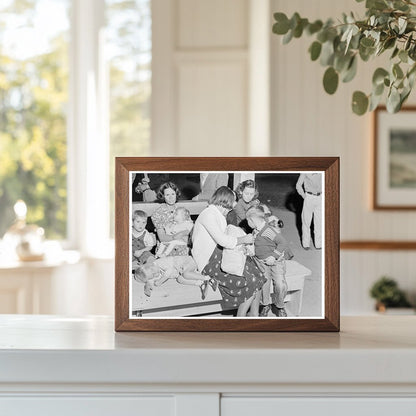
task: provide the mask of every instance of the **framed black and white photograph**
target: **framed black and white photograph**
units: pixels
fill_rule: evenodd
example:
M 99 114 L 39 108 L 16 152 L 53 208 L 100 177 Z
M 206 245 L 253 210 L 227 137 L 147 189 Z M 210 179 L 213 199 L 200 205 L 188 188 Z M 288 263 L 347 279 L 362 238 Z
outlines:
M 338 330 L 339 310 L 339 231 L 338 158 L 116 158 L 116 330 L 252 331 L 303 330 Z
M 416 125 L 415 121 L 416 107 L 404 107 L 400 113 L 390 114 L 384 107 L 380 107 L 374 113 L 374 175 L 373 205 L 374 209 L 388 209 L 397 210 L 416 209 Z

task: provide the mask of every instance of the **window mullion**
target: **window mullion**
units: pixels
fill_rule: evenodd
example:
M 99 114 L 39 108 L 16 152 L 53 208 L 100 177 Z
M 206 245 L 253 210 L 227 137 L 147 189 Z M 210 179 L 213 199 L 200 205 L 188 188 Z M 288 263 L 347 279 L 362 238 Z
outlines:
M 102 243 L 108 241 L 108 217 L 109 213 L 108 202 L 109 187 L 108 174 L 108 118 L 107 113 L 108 101 L 106 68 L 103 55 L 104 29 L 105 20 L 104 15 L 105 7 L 104 0 L 73 0 L 71 70 L 71 110 L 68 146 L 68 178 L 69 210 L 68 214 L 69 234 L 72 243 L 85 255 L 93 255 L 102 254 Z

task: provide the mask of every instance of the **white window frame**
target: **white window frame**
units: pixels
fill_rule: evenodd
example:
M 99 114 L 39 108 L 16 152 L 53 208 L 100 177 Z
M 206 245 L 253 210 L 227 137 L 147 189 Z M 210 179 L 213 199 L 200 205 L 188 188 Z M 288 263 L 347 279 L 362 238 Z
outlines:
M 70 56 L 69 107 L 67 134 L 68 158 L 68 223 L 67 225 L 69 246 L 78 249 L 84 257 L 112 257 L 114 252 L 114 242 L 109 239 L 109 176 L 108 85 L 107 66 L 104 55 L 105 27 L 105 0 L 72 0 Z

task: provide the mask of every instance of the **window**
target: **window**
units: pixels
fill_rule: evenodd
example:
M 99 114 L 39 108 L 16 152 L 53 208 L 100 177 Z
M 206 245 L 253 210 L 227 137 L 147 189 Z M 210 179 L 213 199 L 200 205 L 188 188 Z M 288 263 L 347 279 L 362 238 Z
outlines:
M 111 236 L 113 236 L 114 214 L 114 157 L 119 156 L 143 156 L 149 154 L 150 130 L 151 63 L 151 7 L 150 0 L 106 0 L 107 57 L 109 69 L 110 97 L 110 144 L 109 148 L 110 158 L 110 218 Z
M 37 224 L 45 228 L 47 238 L 68 240 L 72 246 L 93 255 L 101 250 L 100 244 L 109 240 L 113 233 L 114 203 L 114 157 L 128 155 L 140 156 L 148 154 L 150 137 L 151 55 L 151 0 L 3 0 L 0 6 L 0 238 L 13 221 L 13 206 L 17 199 L 24 199 L 28 206 L 28 222 Z
M 28 222 L 32 222 L 44 227 L 48 238 L 66 239 L 67 209 L 67 161 L 66 108 L 68 97 L 68 75 L 69 17 L 70 5 L 68 0 L 35 0 L 31 1 L 3 0 L 0 9 L 0 165 L 0 235 L 1 237 L 14 220 L 13 206 L 18 199 L 24 199 L 28 206 Z

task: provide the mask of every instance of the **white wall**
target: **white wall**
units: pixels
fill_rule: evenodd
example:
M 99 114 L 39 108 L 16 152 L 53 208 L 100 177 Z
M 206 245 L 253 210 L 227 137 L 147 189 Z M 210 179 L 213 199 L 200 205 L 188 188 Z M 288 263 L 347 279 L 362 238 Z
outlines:
M 416 212 L 373 212 L 370 208 L 371 182 L 371 115 L 357 117 L 350 112 L 351 93 L 356 89 L 369 90 L 373 64 L 359 64 L 359 77 L 351 83 L 342 85 L 332 98 L 324 93 L 321 81 L 324 69 L 309 59 L 307 51 L 311 38 L 294 39 L 289 45 L 281 45 L 281 40 L 271 33 L 272 11 L 283 11 L 290 14 L 294 11 L 311 18 L 339 17 L 343 11 L 360 10 L 363 5 L 347 0 L 153 0 L 153 84 L 152 155 L 211 156 L 275 155 L 282 156 L 314 156 L 333 155 L 341 157 L 341 239 L 346 240 L 388 240 L 415 239 Z M 371 313 L 373 303 L 367 294 L 371 283 L 383 274 L 394 276 L 405 289 L 416 295 L 416 257 L 414 252 L 341 251 L 341 313 L 346 314 Z M 65 275 L 68 286 L 78 300 L 71 304 L 60 301 L 56 306 L 59 313 L 81 314 L 85 313 L 112 314 L 114 297 L 114 262 L 97 260 L 82 264 L 87 280 L 82 279 L 81 272 L 75 276 Z M 83 281 L 78 287 L 75 281 Z
M 250 91 L 249 66 L 250 44 L 249 17 L 250 0 L 153 0 L 153 50 L 152 75 L 153 79 L 152 102 L 152 155 L 204 156 L 230 156 L 247 154 L 249 147 L 249 95 Z M 268 1 L 256 0 L 260 3 L 268 5 Z M 266 33 L 263 39 L 269 39 Z
M 328 96 L 322 89 L 322 77 L 325 69 L 315 62 L 311 62 L 307 50 L 312 41 L 309 37 L 294 40 L 288 45 L 281 45 L 281 37 L 272 35 L 272 76 L 271 145 L 273 155 L 286 156 L 313 156 L 324 155 L 341 157 L 341 240 L 416 240 L 416 215 L 415 211 L 405 212 L 372 211 L 370 205 L 372 169 L 372 125 L 371 114 L 359 117 L 352 114 L 350 107 L 352 91 L 359 89 L 369 93 L 371 89 L 371 78 L 374 68 L 383 63 L 380 57 L 378 62 L 359 63 L 357 78 L 348 84 L 341 84 L 335 96 Z M 357 251 L 341 251 L 341 309 L 343 314 L 365 313 L 371 311 L 373 303 L 367 295 L 372 282 L 385 273 L 396 278 L 404 289 L 416 294 L 415 252 Z M 349 0 L 290 0 L 272 0 L 272 12 L 281 11 L 291 15 L 295 11 L 310 19 L 342 16 L 342 12 L 356 11 L 363 17 L 363 5 Z M 415 94 L 409 101 L 415 103 Z

